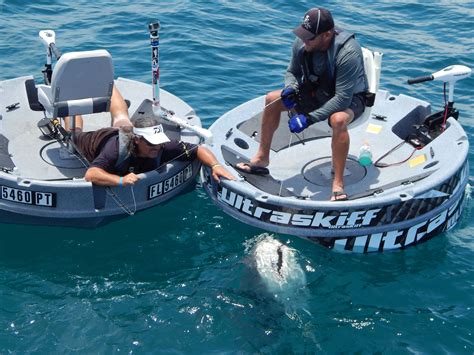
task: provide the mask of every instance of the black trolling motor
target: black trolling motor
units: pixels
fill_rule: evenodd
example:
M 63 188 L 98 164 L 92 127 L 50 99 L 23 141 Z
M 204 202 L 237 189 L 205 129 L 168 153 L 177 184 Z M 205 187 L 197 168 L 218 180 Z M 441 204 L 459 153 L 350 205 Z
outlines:
M 415 147 L 421 147 L 429 143 L 446 129 L 446 122 L 448 117 L 452 117 L 457 120 L 459 116 L 459 112 L 454 106 L 454 87 L 456 81 L 469 77 L 471 74 L 471 70 L 469 67 L 461 65 L 453 65 L 445 68 L 430 75 L 414 78 L 407 81 L 408 84 L 415 84 L 428 81 L 442 81 L 444 84 L 444 93 L 445 97 L 444 108 L 443 110 L 432 114 L 425 118 L 423 124 L 415 126 L 415 133 L 408 136 L 407 141 Z M 446 85 L 449 84 L 449 90 L 448 99 L 446 102 Z
M 63 144 L 65 144 L 70 153 L 74 153 L 76 149 L 73 142 L 74 138 L 76 123 L 75 116 L 70 116 L 71 132 L 67 132 L 62 126 L 59 118 L 46 118 L 46 117 L 39 121 L 37 125 L 44 138 L 50 140 L 54 139 Z M 53 73 L 52 64 L 53 53 L 57 61 L 61 58 L 62 54 L 56 45 L 56 36 L 54 30 L 41 30 L 39 33 L 39 37 L 45 46 L 46 48 L 46 63 L 42 71 L 45 85 L 51 85 L 52 73 Z
M 39 33 L 39 37 L 46 47 L 46 62 L 42 72 L 45 85 L 51 85 L 51 80 L 53 71 L 52 68 L 52 59 L 53 53 L 57 61 L 59 60 L 62 54 L 56 46 L 56 36 L 54 30 L 41 30 Z M 61 126 L 59 118 L 50 119 L 48 118 L 44 118 L 36 124 L 46 139 L 55 139 L 59 141 L 63 140 L 67 141 L 71 135 Z M 75 120 L 72 118 L 72 125 L 75 126 Z

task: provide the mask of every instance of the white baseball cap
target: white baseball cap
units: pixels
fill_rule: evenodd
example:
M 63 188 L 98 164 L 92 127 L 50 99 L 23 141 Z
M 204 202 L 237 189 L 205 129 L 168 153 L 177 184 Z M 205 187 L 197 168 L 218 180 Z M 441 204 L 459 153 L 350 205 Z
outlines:
M 153 126 L 149 127 L 145 127 L 139 128 L 133 127 L 133 133 L 144 138 L 150 143 L 154 145 L 157 145 L 169 142 L 170 141 L 166 134 L 164 133 L 163 126 L 160 124 Z

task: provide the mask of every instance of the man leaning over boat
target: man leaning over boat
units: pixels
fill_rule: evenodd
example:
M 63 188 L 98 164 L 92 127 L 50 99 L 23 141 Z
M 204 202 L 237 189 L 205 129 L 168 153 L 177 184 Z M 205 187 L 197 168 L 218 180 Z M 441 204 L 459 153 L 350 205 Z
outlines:
M 76 128 L 75 143 L 76 147 L 91 164 L 85 174 L 85 179 L 93 184 L 105 186 L 122 186 L 133 185 L 138 182 L 140 178 L 138 174 L 156 169 L 163 164 L 173 160 L 180 160 L 191 161 L 197 158 L 205 165 L 211 168 L 213 178 L 218 181 L 222 178 L 234 180 L 234 176 L 219 164 L 213 153 L 203 146 L 169 140 L 157 119 L 153 117 L 140 117 L 132 123 L 129 118 L 127 105 L 118 89 L 114 87 L 111 99 L 110 111 L 112 118 L 112 127 L 103 128 L 93 132 L 82 132 L 82 120 L 81 116 L 76 116 Z M 65 129 L 69 130 L 70 119 L 65 117 Z
M 268 174 L 269 156 L 273 135 L 279 125 L 281 112 L 290 111 L 289 129 L 293 133 L 299 133 L 314 123 L 327 120 L 332 129 L 332 159 L 334 175 L 333 179 L 331 200 L 346 200 L 348 197 L 344 190 L 343 174 L 349 149 L 350 140 L 347 125 L 362 115 L 365 108 L 365 97 L 368 87 L 364 69 L 362 51 L 353 34 L 335 28 L 331 12 L 322 8 L 314 8 L 305 13 L 302 24 L 293 30 L 297 37 L 293 44 L 291 60 L 286 72 L 284 89 L 270 92 L 266 96 L 266 105 L 262 116 L 260 145 L 257 153 L 249 163 L 240 163 L 235 168 L 246 173 Z

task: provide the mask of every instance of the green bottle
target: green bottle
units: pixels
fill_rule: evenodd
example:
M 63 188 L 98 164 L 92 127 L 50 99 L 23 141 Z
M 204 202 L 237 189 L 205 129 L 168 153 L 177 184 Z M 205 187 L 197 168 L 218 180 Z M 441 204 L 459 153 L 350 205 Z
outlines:
M 371 148 L 368 142 L 366 140 L 362 146 L 361 146 L 358 160 L 360 165 L 364 166 L 368 166 L 372 164 L 372 155 Z

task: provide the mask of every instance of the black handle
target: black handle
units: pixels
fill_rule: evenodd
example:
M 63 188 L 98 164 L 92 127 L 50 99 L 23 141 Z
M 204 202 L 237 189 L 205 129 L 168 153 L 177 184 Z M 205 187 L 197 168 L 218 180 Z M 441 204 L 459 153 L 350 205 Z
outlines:
M 429 76 L 424 76 L 411 79 L 410 79 L 406 82 L 409 84 L 414 84 L 423 82 L 428 81 L 434 80 L 434 79 L 433 75 L 427 75 Z
M 149 31 L 152 36 L 157 36 L 160 28 L 160 24 L 157 20 L 156 22 L 151 23 L 148 25 Z
M 59 49 L 58 49 L 54 43 L 52 43 L 51 42 L 50 47 L 55 56 L 57 60 L 59 60 L 62 54 Z

